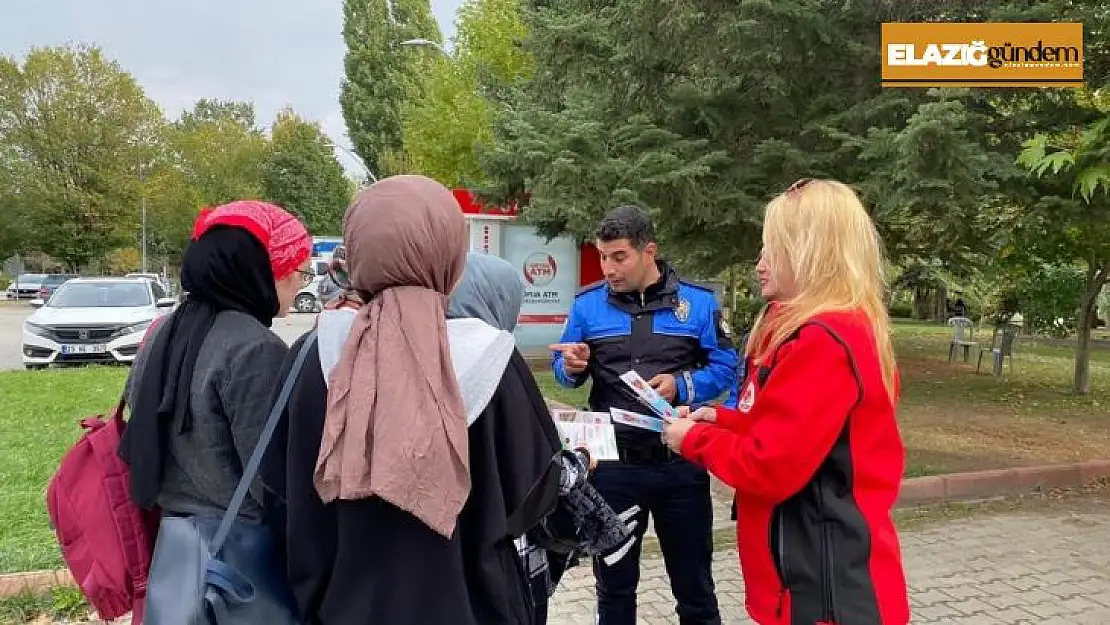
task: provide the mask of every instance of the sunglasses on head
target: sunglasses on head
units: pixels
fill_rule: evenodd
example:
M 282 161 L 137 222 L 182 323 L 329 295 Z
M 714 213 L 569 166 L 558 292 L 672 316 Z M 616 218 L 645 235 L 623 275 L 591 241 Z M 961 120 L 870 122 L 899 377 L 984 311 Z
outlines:
M 788 196 L 795 194 L 815 180 L 814 178 L 802 178 L 790 185 L 783 193 Z

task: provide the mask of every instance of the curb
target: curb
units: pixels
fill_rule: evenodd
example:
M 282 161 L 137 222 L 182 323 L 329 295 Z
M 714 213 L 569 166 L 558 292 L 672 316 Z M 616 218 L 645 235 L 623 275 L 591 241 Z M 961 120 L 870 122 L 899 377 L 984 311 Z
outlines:
M 903 481 L 896 508 L 909 508 L 928 505 L 970 502 L 1027 494 L 1044 489 L 1081 487 L 1100 478 L 1110 477 L 1110 461 L 1089 461 L 1077 463 L 1000 469 L 913 478 Z
M 27 593 L 41 593 L 55 587 L 76 585 L 68 570 L 61 569 L 53 571 L 33 571 L 0 575 L 0 599 L 8 598 Z

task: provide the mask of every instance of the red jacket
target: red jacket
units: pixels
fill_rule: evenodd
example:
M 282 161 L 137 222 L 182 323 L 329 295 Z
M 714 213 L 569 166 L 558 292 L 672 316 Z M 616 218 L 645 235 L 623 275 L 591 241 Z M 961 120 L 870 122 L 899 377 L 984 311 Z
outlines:
M 909 620 L 907 591 L 898 538 L 891 517 L 904 469 L 904 449 L 897 426 L 895 408 L 884 386 L 878 353 L 868 319 L 861 313 L 828 313 L 810 320 L 757 368 L 749 365 L 736 410 L 718 407 L 716 424 L 701 423 L 690 429 L 682 444 L 681 455 L 702 465 L 736 490 L 738 518 L 737 536 L 749 615 L 760 625 L 905 625 Z

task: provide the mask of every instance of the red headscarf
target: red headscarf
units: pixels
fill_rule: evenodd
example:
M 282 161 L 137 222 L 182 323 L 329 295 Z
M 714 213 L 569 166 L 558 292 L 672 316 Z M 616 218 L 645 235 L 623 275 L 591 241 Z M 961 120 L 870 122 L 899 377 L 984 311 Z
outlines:
M 305 261 L 310 257 L 312 247 L 311 238 L 306 228 L 297 218 L 278 206 L 260 201 L 244 200 L 222 205 L 213 209 L 203 209 L 197 217 L 192 235 L 194 241 L 212 227 L 219 225 L 239 227 L 247 230 L 261 242 L 267 251 L 275 280 L 280 280 L 292 274 Z

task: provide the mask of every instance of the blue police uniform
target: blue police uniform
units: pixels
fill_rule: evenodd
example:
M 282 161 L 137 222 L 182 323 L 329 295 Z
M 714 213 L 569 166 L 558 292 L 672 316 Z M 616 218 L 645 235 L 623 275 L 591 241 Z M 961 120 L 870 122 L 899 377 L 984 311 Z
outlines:
M 682 279 L 665 263 L 659 263 L 661 279 L 641 293 L 614 293 L 602 281 L 582 289 L 574 301 L 560 343 L 585 343 L 591 348 L 587 370 L 579 375 L 567 374 L 561 352 L 553 355 L 553 372 L 560 385 L 577 387 L 592 379 L 589 401 L 591 410 L 606 411 L 613 407 L 650 414 L 618 376 L 632 369 L 647 381 L 659 374 L 674 375 L 676 391 L 675 405 L 697 405 L 726 396 L 724 402 L 736 405 L 738 358 L 712 289 Z M 620 462 L 601 462 L 591 481 L 617 513 L 639 504 L 641 510 L 637 531 L 641 537 L 647 526 L 647 513 L 652 515 L 682 625 L 713 625 L 721 623 L 711 570 L 712 550 L 712 507 L 708 472 L 666 449 L 657 433 L 616 423 L 615 427 Z M 593 565 L 597 581 L 599 625 L 635 625 L 640 541 L 635 542 L 634 551 L 610 566 L 598 558 Z

